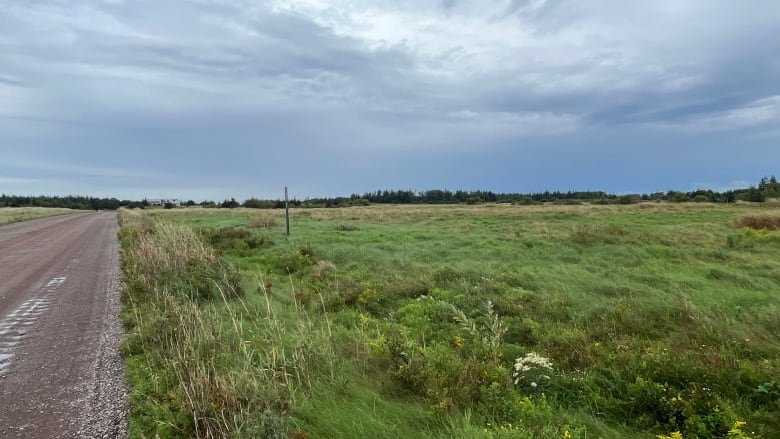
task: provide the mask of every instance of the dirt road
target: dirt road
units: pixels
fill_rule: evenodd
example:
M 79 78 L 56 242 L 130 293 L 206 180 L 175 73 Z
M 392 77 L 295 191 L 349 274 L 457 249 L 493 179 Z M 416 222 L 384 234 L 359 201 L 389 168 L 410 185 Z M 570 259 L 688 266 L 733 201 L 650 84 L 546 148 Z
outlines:
M 118 318 L 120 303 L 117 281 L 119 269 L 116 213 L 100 212 L 53 217 L 0 227 L 0 438 L 123 438 L 126 430 L 124 401 L 125 391 L 121 357 L 116 349 L 122 334 Z

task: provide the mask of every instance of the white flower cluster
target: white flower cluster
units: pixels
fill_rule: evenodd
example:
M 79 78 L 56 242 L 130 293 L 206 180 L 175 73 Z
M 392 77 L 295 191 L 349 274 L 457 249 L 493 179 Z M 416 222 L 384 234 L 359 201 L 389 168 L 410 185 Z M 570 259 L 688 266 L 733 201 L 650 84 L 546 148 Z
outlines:
M 532 380 L 529 385 L 535 389 L 538 385 L 537 381 L 543 379 L 548 380 L 551 378 L 544 373 L 552 370 L 553 366 L 550 360 L 535 353 L 531 352 L 522 357 L 519 357 L 515 359 L 512 375 L 515 385 L 519 384 L 521 380 L 528 379 Z

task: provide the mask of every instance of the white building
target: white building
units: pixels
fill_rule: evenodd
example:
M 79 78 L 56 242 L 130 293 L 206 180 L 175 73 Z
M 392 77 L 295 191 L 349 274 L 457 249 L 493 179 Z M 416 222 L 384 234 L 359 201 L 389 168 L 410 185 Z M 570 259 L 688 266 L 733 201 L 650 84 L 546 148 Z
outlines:
M 147 203 L 151 206 L 161 206 L 167 204 L 171 204 L 175 206 L 180 206 L 181 203 L 179 199 L 147 199 Z

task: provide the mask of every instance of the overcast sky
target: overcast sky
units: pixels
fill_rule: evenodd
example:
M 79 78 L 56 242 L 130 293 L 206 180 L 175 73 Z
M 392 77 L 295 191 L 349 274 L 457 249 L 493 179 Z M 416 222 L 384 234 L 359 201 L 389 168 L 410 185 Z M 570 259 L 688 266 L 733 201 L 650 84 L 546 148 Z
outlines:
M 620 193 L 741 187 L 756 183 L 763 175 L 780 174 L 780 2 L 773 0 L 587 0 L 283 0 L 261 1 L 225 0 L 0 0 L 0 192 L 24 194 L 79 194 L 137 199 L 167 197 L 201 199 L 280 197 L 286 184 L 297 198 L 344 195 L 380 189 L 483 189 L 504 192 L 586 189 Z

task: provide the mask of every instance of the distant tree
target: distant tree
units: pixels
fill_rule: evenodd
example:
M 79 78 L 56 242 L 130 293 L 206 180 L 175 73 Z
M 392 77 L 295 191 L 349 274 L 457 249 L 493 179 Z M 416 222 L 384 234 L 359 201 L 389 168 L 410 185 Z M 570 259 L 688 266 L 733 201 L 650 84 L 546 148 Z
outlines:
M 230 200 L 226 200 L 221 203 L 220 207 L 223 208 L 229 208 L 231 209 L 239 207 L 241 205 L 234 199 L 236 198 L 231 198 Z
M 773 174 L 769 180 L 766 188 L 764 191 L 766 197 L 772 197 L 772 198 L 780 196 L 780 183 L 779 185 L 776 178 Z
M 688 196 L 686 193 L 679 191 L 669 190 L 666 195 L 666 197 L 667 201 L 680 202 L 690 201 L 689 200 Z
M 246 208 L 256 208 L 254 209 L 268 208 L 268 202 L 254 198 L 250 198 L 246 200 L 245 200 L 242 206 Z
M 766 202 L 766 197 L 763 192 L 763 191 L 755 187 L 751 187 L 747 192 L 746 201 L 755 202 Z

